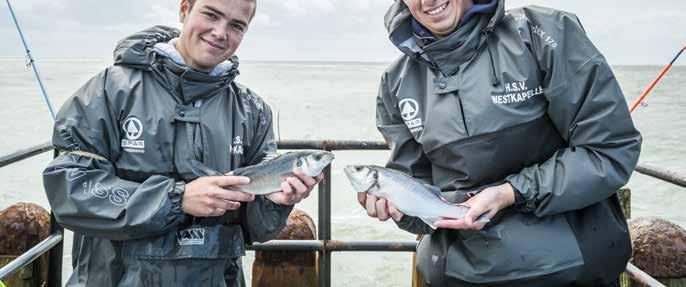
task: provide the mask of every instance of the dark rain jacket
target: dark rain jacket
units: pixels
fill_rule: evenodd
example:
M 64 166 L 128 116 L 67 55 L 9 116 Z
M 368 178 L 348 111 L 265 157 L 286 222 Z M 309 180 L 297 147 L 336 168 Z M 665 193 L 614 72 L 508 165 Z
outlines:
M 292 206 L 280 206 L 260 196 L 236 210 L 219 217 L 195 218 L 182 212 L 181 200 L 185 184 L 202 175 L 193 174 L 188 163 L 195 158 L 216 170 L 225 171 L 258 163 L 268 154 L 276 150 L 272 129 L 271 109 L 251 91 L 233 81 L 238 72 L 237 59 L 233 57 L 233 68 L 217 76 L 195 71 L 155 52 L 152 45 L 178 37 L 178 30 L 157 26 L 120 41 L 114 53 L 116 63 L 91 79 L 63 104 L 55 123 L 53 143 L 61 153 L 44 171 L 44 186 L 53 212 L 59 224 L 75 233 L 73 252 L 74 271 L 68 282 L 68 286 L 239 286 L 243 284 L 239 258 L 244 254 L 244 243 L 260 242 L 273 239 L 284 226 Z
M 486 187 L 509 182 L 520 194 L 522 204 L 503 210 L 481 231 L 442 229 L 432 230 L 417 218 L 406 216 L 397 224 L 407 231 L 426 234 L 418 245 L 417 269 L 430 286 L 602 286 L 616 280 L 625 267 L 631 252 L 627 226 L 615 192 L 628 181 L 639 156 L 641 137 L 634 127 L 622 93 L 605 59 L 589 40 L 575 15 L 541 7 L 527 7 L 504 12 L 504 0 L 499 0 L 496 13 L 477 15 L 450 35 L 427 45 L 419 44 L 412 33 L 410 12 L 402 1 L 396 1 L 386 15 L 386 23 L 392 42 L 405 54 L 391 64 L 382 77 L 377 103 L 377 126 L 392 149 L 388 166 L 440 187 L 446 197 L 453 202 L 461 202 Z

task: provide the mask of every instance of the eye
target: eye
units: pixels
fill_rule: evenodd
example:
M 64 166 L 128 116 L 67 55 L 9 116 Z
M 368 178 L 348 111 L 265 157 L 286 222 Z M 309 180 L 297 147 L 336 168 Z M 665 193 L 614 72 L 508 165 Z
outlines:
M 245 31 L 245 27 L 243 25 L 236 23 L 232 23 L 231 25 L 233 29 L 234 29 L 240 32 L 244 32 Z
M 218 19 L 218 16 L 216 14 L 209 12 L 204 12 L 201 14 L 204 14 L 208 19 L 213 20 L 213 21 Z
M 302 166 L 302 160 L 298 160 L 296 164 L 299 168 L 300 167 Z
M 354 170 L 358 172 L 362 170 L 362 168 L 360 167 L 354 167 Z
M 322 155 L 318 155 L 320 154 L 314 156 L 315 160 L 317 160 L 317 161 L 322 159 Z

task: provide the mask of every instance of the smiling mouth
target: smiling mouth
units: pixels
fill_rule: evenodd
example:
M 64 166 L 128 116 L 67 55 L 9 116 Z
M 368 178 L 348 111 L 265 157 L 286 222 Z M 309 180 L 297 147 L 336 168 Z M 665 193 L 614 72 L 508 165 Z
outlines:
M 221 50 L 225 50 L 226 48 L 220 45 L 204 39 L 201 40 L 206 43 L 210 46 L 210 47 Z
M 424 12 L 432 16 L 436 15 L 445 10 L 447 7 L 449 3 L 449 1 L 446 2 L 440 6 L 430 10 Z

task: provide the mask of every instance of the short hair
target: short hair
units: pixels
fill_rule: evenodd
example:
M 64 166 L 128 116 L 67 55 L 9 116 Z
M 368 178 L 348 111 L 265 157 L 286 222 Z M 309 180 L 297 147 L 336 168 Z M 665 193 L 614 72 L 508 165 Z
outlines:
M 254 2 L 255 4 L 255 5 L 253 9 L 252 13 L 250 16 L 250 20 L 252 20 L 256 13 L 257 4 L 256 6 L 256 4 L 257 0 L 246 0 L 244 1 Z M 191 11 L 193 7 L 196 0 L 185 0 L 187 1 L 189 6 L 188 11 L 189 12 Z

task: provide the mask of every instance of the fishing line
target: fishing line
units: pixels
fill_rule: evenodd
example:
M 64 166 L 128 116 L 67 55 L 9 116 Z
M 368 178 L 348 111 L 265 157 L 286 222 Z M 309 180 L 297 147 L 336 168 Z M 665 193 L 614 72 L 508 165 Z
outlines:
M 29 48 L 14 11 L 9 1 L 10 0 L 5 0 L 8 6 L 11 15 L 21 39 L 26 52 L 26 56 L 28 57 L 26 65 L 31 67 L 38 82 L 45 102 L 47 105 L 53 121 L 56 119 L 55 114 L 52 103 L 50 101 L 40 76 L 34 59 Z
M 685 45 L 677 54 L 667 66 L 662 70 L 658 76 L 643 93 L 639 98 L 635 101 L 630 110 L 630 112 L 633 112 L 639 105 L 644 106 L 646 106 L 646 104 L 642 102 L 645 98 L 650 92 L 653 89 L 666 73 L 672 66 L 673 64 L 680 56 L 686 49 Z

